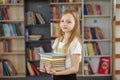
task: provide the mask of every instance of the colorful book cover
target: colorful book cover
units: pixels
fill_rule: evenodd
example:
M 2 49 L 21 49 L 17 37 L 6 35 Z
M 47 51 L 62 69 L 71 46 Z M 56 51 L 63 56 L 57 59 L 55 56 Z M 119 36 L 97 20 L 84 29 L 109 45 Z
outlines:
M 94 49 L 92 44 L 94 43 L 89 43 L 91 42 L 87 43 L 88 50 L 89 56 L 94 56 L 95 54 Z
M 100 60 L 98 70 L 98 74 L 108 74 L 109 73 L 110 65 L 110 57 L 101 57 Z

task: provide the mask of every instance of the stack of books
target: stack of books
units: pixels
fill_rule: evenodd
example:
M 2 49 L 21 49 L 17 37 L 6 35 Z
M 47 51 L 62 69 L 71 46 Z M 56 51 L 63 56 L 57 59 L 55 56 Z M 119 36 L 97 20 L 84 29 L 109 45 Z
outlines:
M 52 65 L 52 69 L 56 70 L 57 71 L 65 70 L 65 64 L 64 66 L 65 62 L 66 54 L 58 53 L 42 53 L 41 55 L 40 53 L 41 59 L 41 61 L 40 62 L 45 64 L 46 68 L 47 67 L 49 63 L 50 64 Z
M 30 41 L 37 41 L 41 39 L 42 38 L 42 34 L 33 34 L 35 35 L 30 35 L 28 36 Z

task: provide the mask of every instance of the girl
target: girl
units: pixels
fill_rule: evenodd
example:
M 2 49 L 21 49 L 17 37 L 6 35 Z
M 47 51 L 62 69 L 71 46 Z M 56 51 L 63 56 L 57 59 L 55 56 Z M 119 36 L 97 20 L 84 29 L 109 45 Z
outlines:
M 61 71 L 58 71 L 58 72 L 52 69 L 51 68 L 52 65 L 50 65 L 46 68 L 45 69 L 44 64 L 41 64 L 40 71 L 43 72 L 47 71 L 47 73 L 52 74 L 53 74 L 53 80 L 77 80 L 76 75 L 77 71 L 78 73 L 79 66 L 81 59 L 81 49 L 82 51 L 81 43 L 79 27 L 80 27 L 79 24 L 79 17 L 76 11 L 72 10 L 68 10 L 64 11 L 60 20 L 59 27 L 60 25 L 59 35 L 57 39 L 55 41 L 52 47 L 54 52 L 61 52 L 67 55 L 66 57 L 65 64 L 65 70 Z

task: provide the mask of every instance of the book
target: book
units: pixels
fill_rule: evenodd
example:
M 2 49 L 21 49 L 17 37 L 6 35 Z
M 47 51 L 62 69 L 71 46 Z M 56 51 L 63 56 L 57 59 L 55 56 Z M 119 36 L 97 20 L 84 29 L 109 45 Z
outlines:
M 95 27 L 95 30 L 98 38 L 100 39 L 104 39 L 104 37 L 102 31 L 99 27 Z
M 29 61 L 29 63 L 31 67 L 34 72 L 34 74 L 38 76 L 40 74 L 36 67 L 31 63 Z
M 27 62 L 27 68 L 29 72 L 30 75 L 32 76 L 36 75 L 35 74 L 30 64 L 30 62 Z
M 3 70 L 2 61 L 0 61 L 0 77 L 3 76 Z
M 17 72 L 14 66 L 11 62 L 10 60 L 5 60 L 7 65 L 12 69 L 12 75 L 15 75 L 13 76 L 17 75 Z
M 93 70 L 92 69 L 91 65 L 89 61 L 85 60 L 84 63 L 85 61 L 84 68 L 84 74 L 87 75 L 94 74 Z
M 41 57 L 52 58 L 65 58 L 66 56 L 66 54 L 60 53 L 55 53 L 50 52 L 46 53 L 43 53 L 42 52 Z
M 89 56 L 94 56 L 95 54 L 93 46 L 91 42 L 88 42 L 87 44 L 88 52 Z
M 34 35 L 30 35 L 28 36 L 30 41 L 38 40 L 41 39 L 42 35 L 41 34 L 38 34 Z
M 110 57 L 101 57 L 100 60 L 98 70 L 98 74 L 108 74 L 109 73 L 110 65 Z

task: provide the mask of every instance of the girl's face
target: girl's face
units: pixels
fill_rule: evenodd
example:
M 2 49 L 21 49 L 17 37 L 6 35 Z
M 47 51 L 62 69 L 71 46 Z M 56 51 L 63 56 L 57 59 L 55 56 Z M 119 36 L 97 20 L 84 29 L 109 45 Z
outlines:
M 73 16 L 72 15 L 68 13 L 68 14 L 63 15 L 60 21 L 60 28 L 61 28 L 63 32 L 69 32 L 73 29 L 75 24 L 75 20 Z

